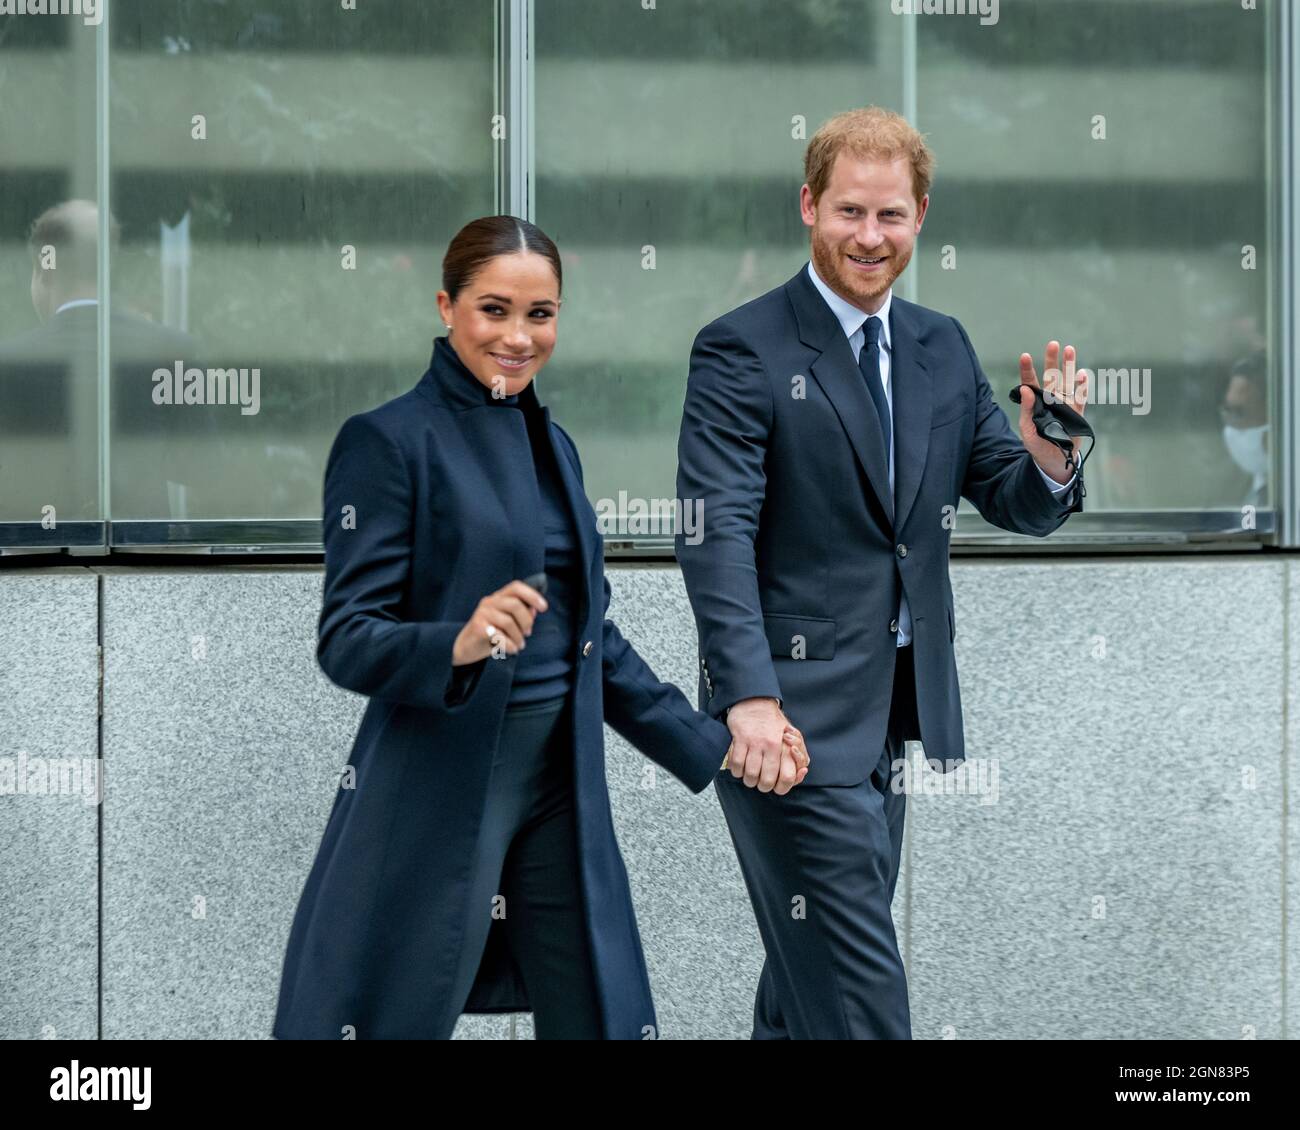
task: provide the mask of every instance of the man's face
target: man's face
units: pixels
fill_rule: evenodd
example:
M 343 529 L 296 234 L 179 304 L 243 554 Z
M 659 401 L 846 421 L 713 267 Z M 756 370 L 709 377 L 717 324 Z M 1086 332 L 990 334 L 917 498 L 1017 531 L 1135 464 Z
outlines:
M 815 205 L 807 183 L 801 188 L 801 212 L 804 223 L 811 228 L 811 256 L 815 272 L 839 295 L 868 313 L 876 313 L 886 294 L 910 260 L 928 205 L 928 194 L 918 205 L 913 196 L 911 169 L 906 157 L 890 161 L 859 158 L 842 151 L 836 158 L 827 187 Z

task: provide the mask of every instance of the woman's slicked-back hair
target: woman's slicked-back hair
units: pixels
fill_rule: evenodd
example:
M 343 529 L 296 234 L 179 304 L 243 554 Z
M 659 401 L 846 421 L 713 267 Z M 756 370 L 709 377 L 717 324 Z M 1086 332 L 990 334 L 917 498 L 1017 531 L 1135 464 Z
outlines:
M 463 226 L 452 240 L 443 259 L 441 283 L 454 303 L 462 290 L 488 261 L 499 256 L 527 251 L 544 256 L 550 263 L 556 276 L 557 292 L 562 290 L 562 271 L 559 253 L 553 241 L 540 229 L 528 221 L 509 215 L 496 215 L 476 219 Z

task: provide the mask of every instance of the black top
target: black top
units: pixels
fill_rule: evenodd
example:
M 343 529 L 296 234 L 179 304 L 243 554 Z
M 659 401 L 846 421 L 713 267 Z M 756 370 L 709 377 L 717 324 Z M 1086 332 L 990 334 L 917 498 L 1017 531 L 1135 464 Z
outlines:
M 575 622 L 579 601 L 579 548 L 554 451 L 546 431 L 546 422 L 540 413 L 524 410 L 540 495 L 545 542 L 545 571 L 548 577 L 547 610 L 537 615 L 526 647 L 519 655 L 508 703 L 510 707 L 562 698 L 571 690 L 575 666 L 574 648 Z

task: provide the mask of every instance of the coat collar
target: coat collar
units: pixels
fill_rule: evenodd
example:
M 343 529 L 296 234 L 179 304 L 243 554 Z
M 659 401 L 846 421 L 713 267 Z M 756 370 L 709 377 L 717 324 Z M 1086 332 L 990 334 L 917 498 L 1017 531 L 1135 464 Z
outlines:
M 878 415 L 849 346 L 844 327 L 817 289 L 804 267 L 783 286 L 795 314 L 800 341 L 820 354 L 811 365 L 812 374 L 836 410 L 856 456 L 895 531 L 902 529 L 915 499 L 926 461 L 932 408 L 931 361 L 915 305 L 892 295 L 890 306 L 891 374 L 895 444 L 895 487 L 891 493 Z
M 496 399 L 463 363 L 446 336 L 436 338 L 430 365 L 415 389 L 439 405 L 457 412 L 474 412 L 457 422 L 482 466 L 486 488 L 482 499 L 494 499 L 505 527 L 516 532 L 513 577 L 522 579 L 544 567 L 544 532 L 541 525 L 541 503 L 535 482 L 524 490 L 517 487 L 521 466 L 533 467 L 528 428 L 518 413 L 503 410 L 509 406 L 517 407 L 541 429 L 554 453 L 570 515 L 574 518 L 583 570 L 577 625 L 586 625 L 593 601 L 604 594 L 593 594 L 590 582 L 592 566 L 603 546 L 580 475 L 552 425 L 549 408 L 540 404 L 532 380 L 519 395 Z
M 536 381 L 530 381 L 522 392 L 508 397 L 494 397 L 491 389 L 481 383 L 460 358 L 446 334 L 435 339 L 429 367 L 417 387 L 439 403 L 454 410 L 464 410 L 483 407 L 517 407 L 529 413 L 542 410 L 534 386 Z

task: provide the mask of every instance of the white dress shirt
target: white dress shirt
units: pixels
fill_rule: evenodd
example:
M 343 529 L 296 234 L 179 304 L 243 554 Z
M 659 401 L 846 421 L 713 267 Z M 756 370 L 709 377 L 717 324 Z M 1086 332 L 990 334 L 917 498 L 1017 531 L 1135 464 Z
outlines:
M 882 323 L 879 334 L 880 373 L 885 396 L 892 416 L 891 361 L 891 331 L 889 315 L 892 302 L 892 288 L 887 292 L 881 308 L 873 315 L 869 315 L 843 298 L 829 287 L 818 275 L 809 260 L 807 267 L 809 277 L 839 321 L 848 339 L 852 356 L 858 361 L 865 342 L 865 323 L 870 316 L 878 317 Z M 896 644 L 901 647 L 911 642 L 911 620 L 906 595 L 901 593 Z M 1036 468 L 1054 494 L 1059 494 L 1069 489 L 1074 481 L 1074 476 L 1064 484 L 1059 484 L 1034 464 Z M 889 484 L 892 496 L 895 476 L 894 458 L 897 442 L 891 442 L 888 464 Z M 891 432 L 896 433 L 891 421 Z

